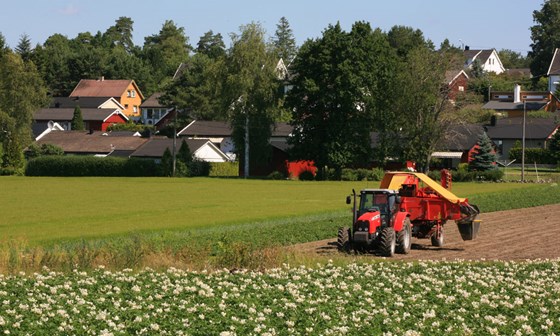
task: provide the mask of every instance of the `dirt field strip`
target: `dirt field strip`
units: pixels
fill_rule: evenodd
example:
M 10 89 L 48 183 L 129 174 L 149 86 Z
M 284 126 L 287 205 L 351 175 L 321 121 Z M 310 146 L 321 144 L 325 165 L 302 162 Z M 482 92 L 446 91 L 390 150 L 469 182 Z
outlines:
M 432 247 L 429 239 L 419 239 L 413 238 L 411 251 L 408 255 L 396 254 L 394 259 L 411 260 L 453 260 L 457 259 L 478 260 L 482 259 L 493 260 L 560 259 L 560 244 L 558 243 L 560 235 L 560 204 L 555 204 L 537 207 L 487 213 L 482 213 L 478 218 L 482 220 L 481 228 L 476 239 L 472 241 L 463 241 L 454 222 L 448 222 L 445 227 L 445 242 L 442 248 Z M 300 244 L 290 247 L 298 253 L 312 253 L 323 255 L 339 253 L 336 248 L 335 239 L 329 239 L 310 243 Z M 348 223 L 352 220 L 349 216 Z

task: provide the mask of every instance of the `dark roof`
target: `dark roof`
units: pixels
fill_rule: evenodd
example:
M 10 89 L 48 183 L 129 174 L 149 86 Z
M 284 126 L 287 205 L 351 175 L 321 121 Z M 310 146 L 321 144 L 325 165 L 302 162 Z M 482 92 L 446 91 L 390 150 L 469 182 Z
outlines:
M 274 140 L 270 141 L 271 146 L 272 146 L 286 153 L 291 146 L 287 143 L 287 140 L 283 139 L 285 140 Z
M 162 92 L 158 92 L 153 94 L 144 101 L 141 105 L 142 108 L 159 108 L 166 107 L 161 104 L 160 104 L 158 99 L 162 96 Z
M 201 121 L 195 120 L 177 134 L 181 136 L 194 137 L 198 137 L 202 138 L 207 137 L 229 137 L 232 133 L 232 128 L 228 122 L 216 121 Z M 293 130 L 292 126 L 286 123 L 276 123 L 272 133 L 272 137 L 287 137 Z
M 34 115 L 33 120 L 40 121 L 47 121 L 51 120 L 56 121 L 71 121 L 74 113 L 74 108 L 47 108 L 37 111 Z M 84 121 L 103 121 L 113 114 L 117 112 L 118 114 L 118 109 L 109 109 L 87 108 L 80 108 L 82 113 L 82 117 Z
M 556 48 L 548 70 L 547 75 L 560 75 L 560 57 L 559 48 Z
M 135 136 L 125 137 L 114 137 L 108 136 L 103 132 L 95 132 L 91 133 L 87 131 L 52 131 L 37 141 L 38 145 L 45 144 L 53 144 L 62 148 L 65 153 L 81 153 L 85 154 L 108 153 L 114 150 L 123 151 L 130 151 L 135 150 L 147 141 L 147 139 Z
M 130 157 L 135 157 L 158 158 L 162 157 L 167 147 L 171 152 L 173 148 L 173 139 L 164 137 L 155 137 L 152 138 L 134 152 Z M 210 141 L 203 139 L 182 139 L 178 138 L 176 141 L 176 150 L 178 151 L 180 148 L 183 140 L 185 140 L 192 154 Z
M 491 55 L 493 53 L 494 49 L 483 49 L 481 50 L 472 49 L 468 50 L 464 50 L 464 56 L 468 61 L 468 59 L 477 60 L 482 64 L 486 63 L 486 62 Z
M 479 138 L 484 132 L 484 128 L 482 125 L 474 124 L 465 124 L 463 125 L 455 125 L 451 126 L 447 129 L 443 138 L 437 145 L 437 149 L 441 150 L 456 151 L 461 151 L 470 150 L 477 142 Z
M 522 139 L 522 124 L 523 118 L 519 117 L 514 118 L 505 118 L 497 120 L 496 126 L 486 126 L 488 136 L 492 139 Z M 551 136 L 554 131 L 558 126 L 554 119 L 546 118 L 526 118 L 526 123 L 525 127 L 526 139 L 546 139 Z
M 523 102 L 513 102 L 493 101 L 489 101 L 482 107 L 483 109 L 504 110 L 524 110 L 524 106 Z M 527 101 L 525 108 L 528 111 L 535 111 L 543 109 L 547 105 L 548 101 Z
M 532 76 L 530 69 L 531 68 L 518 68 L 514 69 L 507 69 L 505 72 L 506 75 L 511 77 L 522 78 L 531 78 Z
M 51 103 L 49 107 L 52 108 L 75 108 L 76 106 L 80 106 L 80 108 L 97 108 L 112 97 L 53 97 Z

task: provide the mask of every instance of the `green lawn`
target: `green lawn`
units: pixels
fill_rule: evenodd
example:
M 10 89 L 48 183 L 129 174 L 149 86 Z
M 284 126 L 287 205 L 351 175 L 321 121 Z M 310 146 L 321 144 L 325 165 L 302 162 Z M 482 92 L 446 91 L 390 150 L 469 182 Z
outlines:
M 273 221 L 294 217 L 341 211 L 348 208 L 343 201 L 352 189 L 373 188 L 378 187 L 378 182 L 312 182 L 198 178 L 186 179 L 156 178 L 88 178 L 0 177 L 0 240 L 22 239 L 31 244 L 78 238 L 100 238 L 132 232 L 168 231 L 220 227 L 252 222 Z M 461 197 L 527 187 L 516 183 L 509 184 L 454 183 L 452 191 Z

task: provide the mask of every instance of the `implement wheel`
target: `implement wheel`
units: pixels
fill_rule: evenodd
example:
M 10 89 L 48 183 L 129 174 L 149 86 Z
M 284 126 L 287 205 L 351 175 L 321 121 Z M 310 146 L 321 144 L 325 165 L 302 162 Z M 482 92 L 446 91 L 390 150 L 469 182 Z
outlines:
M 410 251 L 412 243 L 411 244 L 412 229 L 410 219 L 406 218 L 404 222 L 402 230 L 396 233 L 396 252 L 403 254 L 408 254 Z
M 444 244 L 444 234 L 443 227 L 440 226 L 436 231 L 431 237 L 431 240 L 432 246 L 438 247 L 442 247 Z
M 382 255 L 388 257 L 393 257 L 395 252 L 396 246 L 396 236 L 393 227 L 385 227 L 381 232 L 379 238 L 379 250 Z
M 349 253 L 351 249 L 350 234 L 351 236 L 350 228 L 346 227 L 342 227 L 338 229 L 337 242 L 337 246 L 338 250 L 342 252 Z

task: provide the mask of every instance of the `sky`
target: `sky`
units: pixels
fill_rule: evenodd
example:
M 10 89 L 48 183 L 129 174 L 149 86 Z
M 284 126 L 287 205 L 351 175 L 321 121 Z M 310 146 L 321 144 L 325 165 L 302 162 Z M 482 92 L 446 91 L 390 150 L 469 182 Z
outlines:
M 530 27 L 534 25 L 533 11 L 542 9 L 543 0 L 470 0 L 466 1 L 444 0 L 284 0 L 277 1 L 261 0 L 130 0 L 126 1 L 104 0 L 5 0 L 0 16 L 0 31 L 11 48 L 16 47 L 21 36 L 26 33 L 34 44 L 43 44 L 48 37 L 59 32 L 71 39 L 81 32 L 105 32 L 121 16 L 129 17 L 134 21 L 133 41 L 138 45 L 143 45 L 145 37 L 157 34 L 166 20 L 173 20 L 178 27 L 183 27 L 191 45 L 195 46 L 201 36 L 209 30 L 222 35 L 228 47 L 230 42 L 229 34 L 239 32 L 240 26 L 253 22 L 261 23 L 271 38 L 281 17 L 286 17 L 294 34 L 298 46 L 308 39 L 318 38 L 329 24 L 340 23 L 344 30 L 349 30 L 355 21 L 368 21 L 372 27 L 387 31 L 397 24 L 421 30 L 426 38 L 434 42 L 437 48 L 446 37 L 456 47 L 468 46 L 472 49 L 508 49 L 521 53 L 524 57 L 531 48 Z

